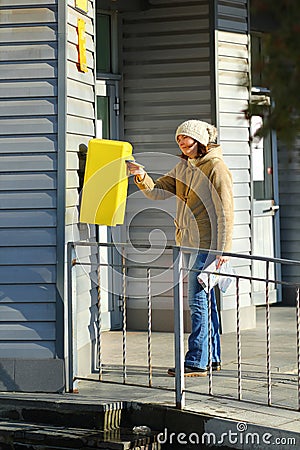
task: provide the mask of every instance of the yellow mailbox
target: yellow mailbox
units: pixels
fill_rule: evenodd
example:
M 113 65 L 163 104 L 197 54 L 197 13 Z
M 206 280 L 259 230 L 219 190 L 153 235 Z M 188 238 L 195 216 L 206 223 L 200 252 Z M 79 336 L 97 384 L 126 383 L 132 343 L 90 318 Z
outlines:
M 128 184 L 127 166 L 125 160 L 132 157 L 132 147 L 130 143 L 119 141 L 100 139 L 91 139 L 89 142 L 82 195 L 81 199 L 80 222 L 114 226 L 118 224 L 123 224 L 125 212 Z

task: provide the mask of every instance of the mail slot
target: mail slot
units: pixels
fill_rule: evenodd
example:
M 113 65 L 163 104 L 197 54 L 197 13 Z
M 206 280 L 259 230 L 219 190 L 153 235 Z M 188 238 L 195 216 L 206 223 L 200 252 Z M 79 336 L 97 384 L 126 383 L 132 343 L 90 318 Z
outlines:
M 102 139 L 93 139 L 89 141 L 82 194 L 81 198 L 80 217 L 80 222 L 112 226 L 124 223 L 128 185 L 128 179 L 127 168 L 125 160 L 132 155 L 132 148 L 131 144 L 127 142 Z

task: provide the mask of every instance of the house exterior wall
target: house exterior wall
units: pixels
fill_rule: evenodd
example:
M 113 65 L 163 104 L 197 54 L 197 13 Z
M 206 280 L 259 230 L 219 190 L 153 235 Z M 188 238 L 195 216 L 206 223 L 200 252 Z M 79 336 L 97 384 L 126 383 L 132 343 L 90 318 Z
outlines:
M 66 126 L 65 130 L 66 170 L 65 190 L 66 194 L 65 217 L 65 243 L 82 240 L 95 241 L 96 237 L 95 225 L 79 224 L 80 183 L 79 174 L 80 163 L 78 154 L 87 146 L 90 139 L 95 137 L 95 39 L 94 35 L 95 13 L 95 1 L 88 1 L 88 10 L 85 14 L 77 9 L 75 0 L 68 0 L 66 12 L 66 62 L 65 77 L 66 89 L 65 93 L 66 105 Z M 74 318 L 77 328 L 75 347 L 76 360 L 77 364 L 76 373 L 83 376 L 91 372 L 94 368 L 93 354 L 96 343 L 95 328 L 94 323 L 97 319 L 97 300 L 95 268 L 83 263 L 97 263 L 97 254 L 95 248 L 90 248 L 77 247 L 75 256 L 80 264 L 76 268 L 76 297 L 73 304 Z M 87 68 L 87 72 L 78 71 L 78 43 L 77 22 L 79 18 L 85 21 L 85 33 Z
M 211 45 L 210 40 L 209 6 L 207 1 L 169 1 L 155 0 L 150 2 L 150 9 L 139 13 L 129 13 L 123 16 L 122 37 L 123 56 L 124 110 L 124 138 L 133 143 L 135 156 L 145 165 L 150 174 L 156 178 L 165 173 L 177 163 L 178 148 L 175 142 L 175 129 L 184 118 L 197 117 L 210 122 L 212 115 L 212 88 L 210 52 Z M 126 226 L 132 243 L 146 243 L 150 240 L 154 244 L 174 244 L 174 225 L 175 205 L 174 201 L 155 202 L 148 200 L 131 184 L 127 207 Z M 173 316 L 172 272 L 167 270 L 156 270 L 152 288 L 154 294 L 152 315 L 154 330 L 173 330 Z M 130 328 L 145 328 L 147 321 L 145 272 L 141 270 L 131 270 L 128 288 L 129 301 L 128 324 Z M 161 257 L 159 251 L 147 250 L 147 258 L 133 249 L 128 254 L 129 259 L 167 267 L 172 266 L 172 254 L 166 250 Z M 187 326 L 188 322 L 188 308 L 185 304 Z
M 280 143 L 278 145 L 279 184 L 279 193 L 281 240 L 281 252 L 282 258 L 300 261 L 300 233 L 299 229 L 300 207 L 300 201 L 299 197 L 300 187 L 300 145 L 299 138 L 294 147 L 289 149 Z M 300 266 L 292 265 L 282 265 L 282 278 L 288 282 L 299 282 L 300 276 Z M 282 299 L 283 305 L 295 305 L 295 290 L 283 287 Z
M 242 112 L 249 98 L 249 90 L 243 84 L 249 73 L 247 6 L 246 1 L 218 2 L 196 1 L 170 1 L 154 0 L 149 2 L 151 7 L 148 11 L 124 15 L 122 36 L 124 87 L 124 125 L 125 139 L 133 143 L 137 160 L 141 161 L 155 178 L 176 165 L 178 150 L 174 138 L 174 132 L 179 123 L 189 118 L 196 118 L 217 124 L 219 129 L 220 141 L 223 148 L 225 160 L 232 171 L 234 180 L 235 212 L 235 225 L 233 251 L 248 254 L 251 248 L 250 185 L 250 154 L 248 124 L 244 119 Z M 157 244 L 162 242 L 174 244 L 174 228 L 173 221 L 175 209 L 174 203 L 147 201 L 142 194 L 136 191 L 135 186 L 131 186 L 128 202 L 126 226 L 132 243 L 150 242 Z M 157 295 L 153 300 L 153 316 L 154 328 L 160 330 L 172 329 L 173 317 L 172 274 L 166 270 L 157 275 L 153 290 Z M 139 270 L 132 271 L 129 286 L 129 326 L 135 328 L 145 327 L 147 319 L 146 308 L 146 282 L 143 291 L 141 279 L 146 275 Z M 242 282 L 241 300 L 242 304 L 242 327 L 252 327 L 255 322 L 255 310 L 251 303 L 249 282 Z M 233 295 L 221 300 L 223 331 L 232 331 L 235 304 Z M 172 256 L 166 252 L 159 258 L 152 248 L 152 261 L 159 265 L 169 267 L 172 263 Z M 239 272 L 250 275 L 250 264 L 239 262 Z M 143 261 L 143 256 L 132 248 L 128 258 Z M 186 325 L 188 329 L 188 308 L 185 303 Z M 144 261 L 150 262 L 151 256 Z M 160 228 L 161 232 L 153 231 Z
M 249 52 L 248 0 L 237 0 L 227 1 L 217 0 L 215 4 L 216 10 L 216 24 L 215 28 L 216 40 L 215 46 L 216 52 L 216 82 L 217 88 L 216 103 L 220 143 L 223 149 L 224 159 L 232 172 L 234 184 L 235 221 L 232 252 L 246 255 L 251 253 L 251 237 L 252 233 L 251 220 L 251 181 L 249 123 L 245 118 L 243 111 L 247 108 L 250 95 L 249 90 L 249 75 L 250 67 Z M 240 280 L 240 293 L 243 327 L 250 328 L 255 327 L 255 307 L 252 303 L 250 282 L 246 280 Z M 231 291 L 221 298 L 221 314 L 223 330 L 231 331 L 235 330 L 235 293 Z M 233 262 L 238 273 L 245 276 L 251 276 L 251 261 L 239 259 Z
M 248 20 L 249 14 L 249 0 L 215 0 L 216 14 L 216 29 L 237 33 L 246 34 L 249 32 Z
M 57 1 L 4 1 L 0 5 L 1 38 L 0 59 L 1 94 L 0 141 L 1 163 L 0 202 L 0 262 L 0 359 L 3 371 L 8 375 L 1 380 L 1 390 L 22 390 L 25 384 L 30 390 L 36 382 L 37 390 L 41 385 L 36 379 L 25 380 L 22 371 L 38 359 L 41 372 L 52 370 L 55 380 L 52 384 L 53 390 L 61 390 L 63 386 L 62 360 L 64 351 L 58 339 L 62 336 L 62 329 L 57 326 L 56 318 L 62 300 L 56 288 L 57 234 L 57 175 L 58 153 L 58 42 L 57 38 L 58 22 Z
M 49 0 L 2 0 L 0 7 L 1 38 L 0 59 L 0 104 L 0 148 L 1 158 L 0 199 L 0 342 L 1 390 L 28 391 L 62 391 L 65 385 L 64 374 L 64 334 L 67 329 L 64 317 L 66 296 L 66 241 L 81 239 L 94 239 L 95 232 L 93 228 L 78 226 L 79 183 L 78 176 L 78 158 L 79 146 L 87 143 L 94 134 L 95 111 L 94 78 L 94 1 L 88 1 L 88 12 L 84 14 L 75 9 L 75 1 Z M 82 315 L 89 325 L 95 315 L 93 308 L 93 289 L 86 280 L 88 274 L 81 274 L 78 301 L 78 322 L 81 326 Z M 85 20 L 88 73 L 78 72 L 78 49 L 77 20 L 80 16 Z M 86 325 L 78 335 L 78 352 L 86 351 L 88 358 L 82 358 L 88 372 L 92 363 L 90 350 L 93 341 Z M 80 253 L 79 258 L 91 260 L 93 255 Z
M 66 330 L 66 242 L 96 239 L 96 227 L 78 223 L 80 192 L 78 154 L 95 134 L 95 53 L 94 36 L 95 0 L 89 0 L 87 14 L 75 8 L 75 0 L 2 0 L 0 7 L 0 81 L 0 150 L 1 156 L 0 185 L 0 346 L 1 390 L 46 391 L 61 392 L 64 388 L 64 358 L 68 356 L 63 344 Z M 233 174 L 235 205 L 234 252 L 247 254 L 251 253 L 251 198 L 249 130 L 242 113 L 250 95 L 245 83 L 249 72 L 247 0 L 208 1 L 204 0 L 150 0 L 150 10 L 122 14 L 123 105 L 124 133 L 123 138 L 133 143 L 136 158 L 143 163 L 155 178 L 176 165 L 178 150 L 174 138 L 175 129 L 182 120 L 194 117 L 217 124 L 225 160 Z M 124 238 L 134 243 L 174 244 L 174 202 L 150 202 L 130 183 Z M 95 368 L 97 305 L 96 274 L 84 264 L 77 269 L 77 297 L 73 305 L 77 328 L 75 349 L 78 364 L 76 375 L 86 375 Z M 279 145 L 279 170 L 281 214 L 282 257 L 299 259 L 299 245 L 297 195 L 299 183 L 298 149 L 288 152 Z M 153 321 L 155 330 L 173 330 L 173 308 L 172 275 L 168 270 L 158 270 L 153 289 Z M 145 271 L 131 270 L 128 288 L 128 328 L 144 329 L 147 323 Z M 251 304 L 250 287 L 247 282 L 240 282 L 241 326 L 247 328 L 255 325 L 255 307 Z M 78 49 L 77 18 L 85 20 L 88 73 L 78 71 Z M 223 332 L 232 331 L 235 323 L 235 302 L 233 294 L 220 299 Z M 152 248 L 148 252 L 150 262 L 168 267 L 172 265 L 172 254 L 167 251 L 161 256 Z M 98 253 L 81 248 L 75 256 L 80 263 L 97 262 Z M 299 278 L 298 268 L 291 266 L 283 269 L 284 280 L 293 281 Z M 145 256 L 132 248 L 127 255 L 130 260 L 145 262 Z M 250 264 L 238 262 L 238 272 L 250 276 Z M 189 325 L 189 311 L 185 304 L 186 330 Z

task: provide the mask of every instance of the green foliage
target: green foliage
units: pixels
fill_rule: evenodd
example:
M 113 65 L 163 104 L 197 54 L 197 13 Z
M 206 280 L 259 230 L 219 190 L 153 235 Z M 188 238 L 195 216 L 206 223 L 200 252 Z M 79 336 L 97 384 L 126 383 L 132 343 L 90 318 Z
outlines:
M 267 118 L 264 129 L 274 128 L 277 132 L 278 138 L 289 146 L 293 144 L 300 131 L 300 15 L 300 0 L 250 0 L 252 12 L 259 15 L 262 20 L 265 19 L 268 24 L 272 24 L 271 29 L 267 32 L 263 33 L 262 41 L 263 59 L 253 67 L 253 71 L 262 73 L 263 85 L 270 89 L 274 102 L 274 106 Z M 249 107 L 248 114 L 252 114 L 256 106 L 254 101 Z M 265 130 L 261 130 L 263 135 Z

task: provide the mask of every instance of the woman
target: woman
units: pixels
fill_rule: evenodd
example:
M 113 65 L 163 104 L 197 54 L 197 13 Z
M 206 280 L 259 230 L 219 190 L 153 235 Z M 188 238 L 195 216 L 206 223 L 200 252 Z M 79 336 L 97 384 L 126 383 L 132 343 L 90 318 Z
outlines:
M 128 163 L 129 172 L 134 175 L 135 182 L 148 198 L 160 200 L 176 194 L 176 244 L 180 246 L 206 249 L 198 253 L 194 262 L 192 268 L 198 271 L 206 267 L 212 260 L 209 254 L 209 249 L 220 251 L 219 255 L 212 257 L 217 259 L 217 268 L 229 259 L 221 254 L 231 250 L 233 222 L 234 218 L 233 209 L 232 176 L 223 160 L 221 147 L 214 143 L 217 136 L 217 129 L 208 123 L 197 120 L 188 120 L 179 125 L 175 135 L 176 141 L 182 153 L 180 162 L 169 172 L 155 181 L 147 174 L 143 168 L 132 163 Z M 192 330 L 188 342 L 188 350 L 185 356 L 185 376 L 206 376 L 208 363 L 208 295 L 199 283 L 197 277 L 198 272 L 190 270 L 188 296 L 191 313 Z M 215 295 L 213 289 L 211 293 L 212 313 L 212 370 L 221 370 L 221 365 L 219 321 Z M 168 374 L 175 377 L 175 368 L 170 368 Z

